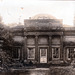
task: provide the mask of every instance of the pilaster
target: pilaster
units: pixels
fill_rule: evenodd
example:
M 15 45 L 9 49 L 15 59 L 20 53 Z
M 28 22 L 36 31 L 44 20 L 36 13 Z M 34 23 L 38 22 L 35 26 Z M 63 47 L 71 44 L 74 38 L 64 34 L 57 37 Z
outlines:
M 38 36 L 36 34 L 35 39 L 35 58 L 38 63 L 38 54 L 39 56 L 38 51 Z
M 24 44 L 23 55 L 23 59 L 26 60 L 27 58 L 27 36 L 25 36 L 24 39 Z
M 52 54 L 51 43 L 51 36 L 49 36 L 49 51 L 48 52 L 49 56 L 48 54 L 49 59 L 47 60 L 51 61 L 52 59 Z

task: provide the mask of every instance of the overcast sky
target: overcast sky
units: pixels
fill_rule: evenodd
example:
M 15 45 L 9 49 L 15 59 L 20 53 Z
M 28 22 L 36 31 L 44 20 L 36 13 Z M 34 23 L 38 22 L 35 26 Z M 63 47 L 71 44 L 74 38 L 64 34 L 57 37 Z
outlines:
M 23 24 L 24 23 L 24 19 L 28 19 L 28 18 L 38 14 L 43 14 L 41 13 L 45 14 L 49 14 L 57 18 L 58 19 L 63 19 L 63 23 L 66 24 L 73 26 L 74 16 L 75 5 L 74 7 L 75 3 L 75 1 L 61 1 L 57 0 L 59 1 L 56 1 L 52 0 L 54 1 L 46 0 L 0 0 L 0 14 L 3 18 L 3 22 L 6 24 L 13 23 L 19 23 L 19 21 Z

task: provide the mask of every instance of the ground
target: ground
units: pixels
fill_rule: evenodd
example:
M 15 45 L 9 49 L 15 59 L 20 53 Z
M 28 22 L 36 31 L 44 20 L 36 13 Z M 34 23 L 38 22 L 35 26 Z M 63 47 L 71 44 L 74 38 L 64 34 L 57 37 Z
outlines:
M 26 71 L 22 72 L 18 73 L 20 72 L 16 72 L 12 73 L 14 72 L 10 73 L 5 73 L 1 74 L 0 72 L 0 75 L 75 75 L 75 69 L 71 66 L 62 67 L 58 66 L 59 67 L 55 66 L 57 67 L 54 66 L 53 67 L 47 68 L 40 68 L 30 69 L 26 69 Z

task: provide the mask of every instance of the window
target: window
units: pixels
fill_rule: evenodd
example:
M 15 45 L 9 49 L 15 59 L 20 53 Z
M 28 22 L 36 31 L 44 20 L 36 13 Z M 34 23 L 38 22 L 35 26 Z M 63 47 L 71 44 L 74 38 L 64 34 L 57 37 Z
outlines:
M 29 47 L 31 48 L 27 48 L 28 54 L 28 59 L 35 59 L 35 48 L 31 47 L 33 48 Z
M 60 57 L 60 48 L 56 47 L 58 48 L 55 47 L 53 48 L 52 49 L 52 59 L 59 59 Z
M 67 48 L 67 59 L 69 60 L 74 57 L 74 54 L 75 48 Z
M 20 56 L 20 49 L 16 48 L 14 48 L 14 50 L 12 52 L 13 55 L 11 56 L 15 59 L 18 59 Z

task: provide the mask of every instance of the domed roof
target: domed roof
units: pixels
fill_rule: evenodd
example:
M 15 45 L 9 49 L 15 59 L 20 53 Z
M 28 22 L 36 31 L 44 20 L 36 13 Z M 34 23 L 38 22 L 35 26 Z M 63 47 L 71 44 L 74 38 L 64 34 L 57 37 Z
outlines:
M 57 19 L 51 15 L 47 14 L 38 14 L 30 18 L 33 19 Z

